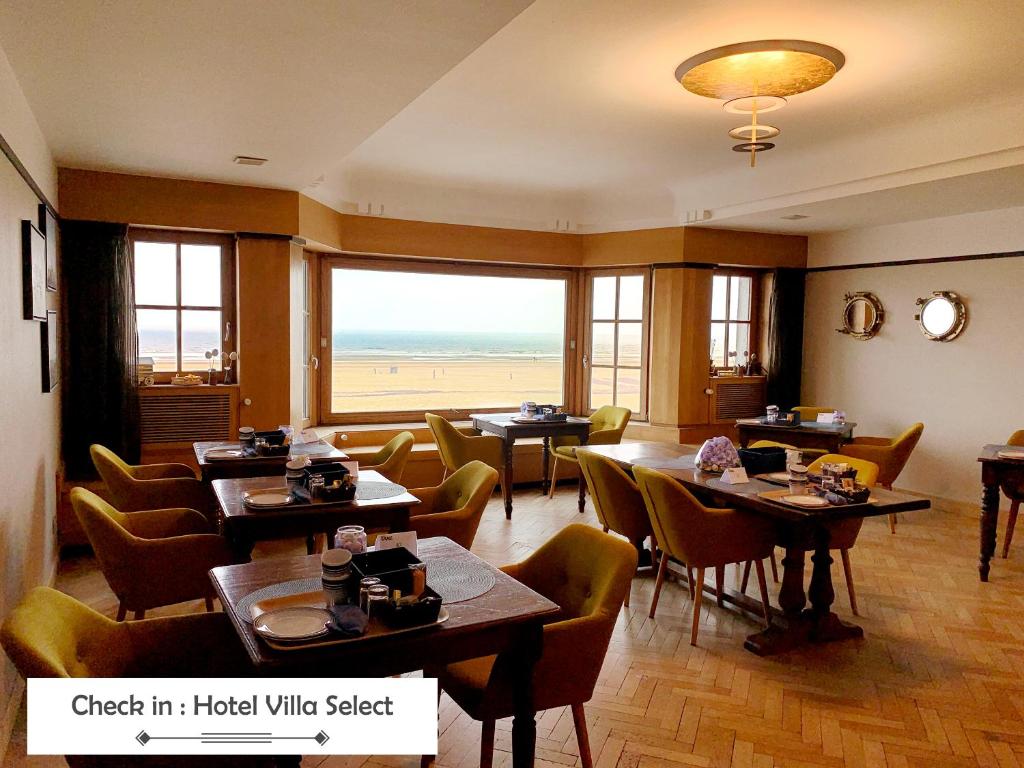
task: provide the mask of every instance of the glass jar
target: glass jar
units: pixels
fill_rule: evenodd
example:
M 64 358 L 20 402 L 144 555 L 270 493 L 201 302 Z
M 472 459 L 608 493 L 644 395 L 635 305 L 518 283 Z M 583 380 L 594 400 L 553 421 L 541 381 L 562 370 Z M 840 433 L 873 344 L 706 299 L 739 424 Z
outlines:
M 381 580 L 376 577 L 365 577 L 360 581 L 359 606 L 365 613 L 367 610 L 367 597 L 370 588 L 381 584 Z
M 255 448 L 255 431 L 253 427 L 240 427 L 238 430 L 239 443 L 243 451 L 253 451 Z
M 366 552 L 367 548 L 367 538 L 364 526 L 352 525 L 346 525 L 338 528 L 334 538 L 334 547 L 347 550 L 353 554 L 361 554 Z
M 369 619 L 379 618 L 382 610 L 389 600 L 389 591 L 387 586 L 383 584 L 378 584 L 368 588 L 367 593 L 367 615 Z
M 409 566 L 411 578 L 411 588 L 410 593 L 418 598 L 422 595 L 426 587 L 427 567 L 425 563 L 414 563 Z

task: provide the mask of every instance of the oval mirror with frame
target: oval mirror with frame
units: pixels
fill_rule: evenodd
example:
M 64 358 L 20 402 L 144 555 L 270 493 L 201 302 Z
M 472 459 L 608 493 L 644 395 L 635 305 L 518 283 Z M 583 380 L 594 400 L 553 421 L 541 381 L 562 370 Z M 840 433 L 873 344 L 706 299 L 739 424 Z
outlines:
M 879 299 L 873 294 L 869 292 L 859 292 L 845 295 L 845 304 L 842 317 L 843 327 L 836 330 L 860 340 L 867 340 L 873 338 L 879 331 L 884 321 L 885 315 L 884 309 Z
M 958 294 L 950 291 L 934 291 L 930 297 L 917 299 L 916 303 L 921 309 L 915 316 L 923 334 L 930 340 L 946 342 L 957 338 L 963 331 L 967 321 L 967 310 L 965 304 Z

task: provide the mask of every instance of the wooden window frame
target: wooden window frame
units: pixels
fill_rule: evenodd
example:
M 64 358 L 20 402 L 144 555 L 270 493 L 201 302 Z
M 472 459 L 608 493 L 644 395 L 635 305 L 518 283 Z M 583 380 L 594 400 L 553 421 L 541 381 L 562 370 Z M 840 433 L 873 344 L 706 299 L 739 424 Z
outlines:
M 578 270 L 557 267 L 504 265 L 450 260 L 425 260 L 357 254 L 333 254 L 319 254 L 319 288 L 317 295 L 319 306 L 319 326 L 313 346 L 322 362 L 319 368 L 319 424 L 327 426 L 357 424 L 422 423 L 426 412 L 434 412 L 454 421 L 467 419 L 471 413 L 499 413 L 518 411 L 519 403 L 487 408 L 469 408 L 425 409 L 397 411 L 373 411 L 338 413 L 332 411 L 331 379 L 333 370 L 332 293 L 331 272 L 333 268 L 478 276 L 561 279 L 565 285 L 565 315 L 563 329 L 563 403 L 557 404 L 570 409 L 575 399 L 577 375 L 577 361 L 575 345 L 578 282 L 575 278 Z
M 726 292 L 725 320 L 718 320 L 709 315 L 709 329 L 713 329 L 716 324 L 723 324 L 725 328 L 724 340 L 726 355 L 726 366 L 715 366 L 715 372 L 732 371 L 735 367 L 735 363 L 728 365 L 729 325 L 733 323 L 749 325 L 748 340 L 748 353 L 760 352 L 760 314 L 761 292 L 763 272 L 755 270 L 731 269 L 715 269 L 712 277 L 746 277 L 751 278 L 750 305 L 750 318 L 746 320 L 733 320 L 729 319 L 731 292 L 727 283 Z M 708 352 L 710 360 L 710 349 Z
M 588 414 L 596 410 L 590 401 L 591 391 L 591 372 L 594 367 L 613 370 L 612 379 L 613 385 L 612 404 L 616 403 L 618 377 L 617 372 L 620 368 L 624 370 L 639 370 L 641 379 L 640 390 L 640 411 L 633 414 L 633 420 L 644 421 L 648 417 L 649 355 L 651 326 L 650 321 L 653 280 L 653 270 L 650 266 L 635 268 L 591 269 L 584 270 L 585 300 L 585 320 L 584 343 L 585 354 L 584 373 L 581 390 L 582 406 Z M 613 320 L 593 319 L 593 282 L 596 277 L 625 277 L 641 275 L 644 279 L 642 316 L 640 320 L 623 320 L 619 318 L 619 281 L 616 279 L 615 302 L 615 316 Z M 641 360 L 639 366 L 618 365 L 618 338 L 620 324 L 641 324 Z M 611 366 L 593 364 L 593 326 L 595 322 L 606 322 L 614 325 L 613 344 L 613 362 Z
M 174 376 L 182 373 L 182 343 L 181 322 L 182 310 L 221 311 L 221 338 L 228 337 L 226 341 L 221 341 L 221 351 L 229 354 L 237 349 L 236 241 L 234 236 L 229 234 L 131 227 L 128 232 L 134 269 L 136 241 L 176 244 L 176 303 L 172 305 L 136 304 L 134 309 L 174 310 L 176 314 L 177 358 L 177 370 L 154 372 L 153 377 L 156 383 L 169 383 Z M 221 247 L 221 306 L 187 305 L 181 303 L 182 292 L 181 277 L 181 245 L 213 245 Z M 224 371 L 214 372 L 214 380 L 219 383 L 223 382 Z M 237 384 L 237 361 L 233 367 L 236 372 L 235 384 Z M 230 323 L 230 333 L 226 332 Z

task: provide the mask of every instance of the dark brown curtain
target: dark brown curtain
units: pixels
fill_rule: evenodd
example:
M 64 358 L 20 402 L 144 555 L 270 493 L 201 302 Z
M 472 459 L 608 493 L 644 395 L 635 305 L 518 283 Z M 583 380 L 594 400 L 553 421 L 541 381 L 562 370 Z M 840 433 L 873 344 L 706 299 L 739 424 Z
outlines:
M 805 269 L 778 268 L 774 271 L 769 303 L 767 358 L 766 365 L 766 389 L 768 403 L 777 405 L 782 409 L 789 409 L 800 404 L 805 282 Z
M 95 476 L 88 449 L 91 443 L 101 443 L 132 463 L 138 462 L 140 453 L 139 406 L 137 390 L 137 334 L 134 304 L 133 265 L 126 225 L 79 221 L 61 221 L 61 258 L 62 292 L 65 304 L 63 393 L 62 402 L 62 448 L 68 479 L 84 480 Z

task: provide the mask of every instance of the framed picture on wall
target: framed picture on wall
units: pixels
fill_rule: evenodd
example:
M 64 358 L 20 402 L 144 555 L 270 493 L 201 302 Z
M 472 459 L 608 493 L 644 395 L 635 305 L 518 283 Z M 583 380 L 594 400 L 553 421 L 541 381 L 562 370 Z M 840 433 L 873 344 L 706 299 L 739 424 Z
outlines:
M 51 209 L 45 204 L 39 204 L 39 228 L 45 240 L 46 248 L 46 257 L 45 261 L 46 289 L 53 292 L 58 291 L 57 274 L 57 219 Z
M 40 325 L 41 364 L 42 374 L 42 392 L 47 393 L 52 392 L 59 382 L 60 374 L 60 368 L 58 334 L 58 321 L 57 312 L 49 309 L 46 313 L 46 321 Z
M 23 278 L 24 320 L 46 320 L 46 279 L 45 275 L 46 263 L 46 242 L 40 231 L 28 220 L 22 220 Z

